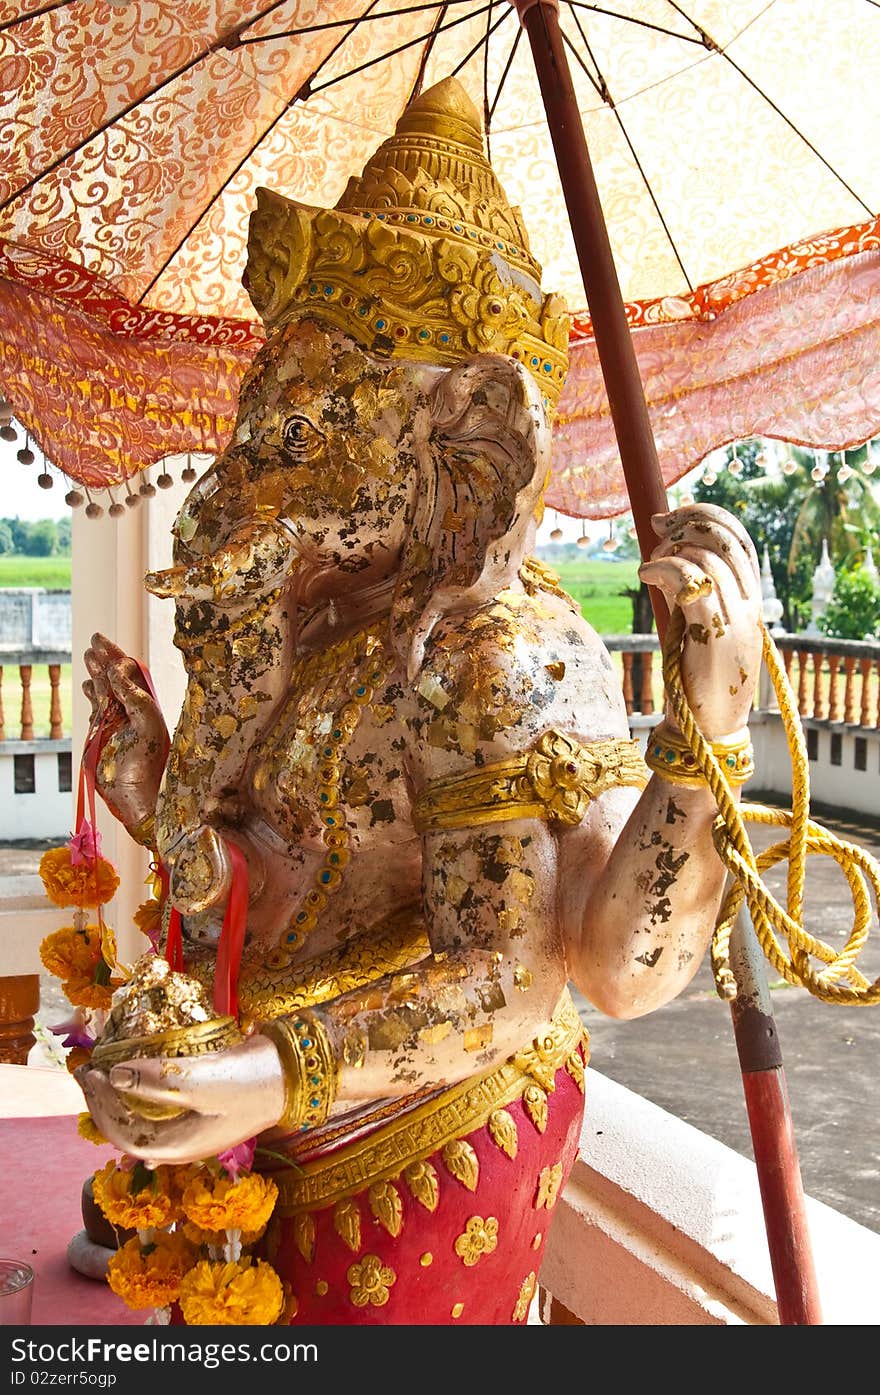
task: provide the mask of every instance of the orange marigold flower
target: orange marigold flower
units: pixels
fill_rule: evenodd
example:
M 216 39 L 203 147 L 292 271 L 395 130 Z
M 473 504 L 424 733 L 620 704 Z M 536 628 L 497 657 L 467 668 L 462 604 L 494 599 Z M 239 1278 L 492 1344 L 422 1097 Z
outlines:
M 93 1195 L 102 1212 L 112 1224 L 124 1229 L 147 1229 L 168 1226 L 180 1217 L 179 1198 L 174 1187 L 170 1169 L 161 1166 L 154 1171 L 138 1166 L 129 1171 L 121 1170 L 113 1160 L 95 1174 L 93 1181 Z
M 269 1325 L 276 1322 L 284 1307 L 284 1293 L 281 1281 L 275 1270 L 265 1261 L 252 1262 L 246 1258 L 236 1263 L 201 1261 L 185 1275 L 178 1298 L 186 1325 Z
M 134 913 L 133 919 L 139 930 L 148 937 L 157 933 L 161 927 L 161 905 L 157 900 L 151 899 L 140 904 Z
M 159 1232 L 151 1244 L 142 1247 L 138 1238 L 134 1237 L 115 1253 L 108 1263 L 107 1280 L 110 1288 L 132 1309 L 163 1307 L 175 1301 L 178 1297 L 183 1279 L 191 1268 L 195 1255 L 181 1232 Z
M 89 908 L 104 904 L 112 899 L 119 884 L 119 878 L 113 865 L 100 855 L 93 861 L 84 860 L 77 865 L 72 864 L 69 846 L 47 850 L 40 860 L 39 871 L 47 896 L 57 905 L 62 907 L 73 906 Z
M 266 1225 L 273 1212 L 278 1192 L 277 1186 L 271 1179 L 255 1174 L 241 1175 L 236 1182 L 224 1175 L 215 1178 L 209 1173 L 203 1172 L 191 1180 L 184 1191 L 182 1205 L 187 1218 L 195 1225 L 210 1231 L 240 1230 L 245 1231 L 260 1230 Z
M 66 1057 L 65 1063 L 67 1071 L 72 1073 L 81 1066 L 89 1062 L 91 1055 L 91 1049 L 83 1047 L 74 1047 L 69 1050 Z M 107 1140 L 101 1139 L 100 1141 L 104 1142 Z
M 83 1112 L 78 1115 L 77 1124 L 77 1131 L 80 1136 L 96 1145 L 106 1145 L 108 1141 L 100 1132 L 88 1112 Z
M 84 978 L 78 978 L 65 981 L 62 985 L 64 991 L 71 1005 L 103 1010 L 109 1010 L 112 1003 L 112 996 L 114 989 L 118 984 L 114 982 L 108 985 L 94 982 Z
M 44 938 L 40 946 L 40 957 L 48 972 L 63 980 L 86 976 L 91 981 L 102 959 L 101 937 L 98 925 L 91 924 L 79 930 L 74 926 L 66 926 Z

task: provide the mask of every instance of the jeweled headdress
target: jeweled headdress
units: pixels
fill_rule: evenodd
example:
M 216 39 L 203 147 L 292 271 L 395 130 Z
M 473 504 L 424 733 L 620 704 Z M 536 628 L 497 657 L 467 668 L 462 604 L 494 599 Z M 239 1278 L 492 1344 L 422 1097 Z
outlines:
M 414 99 L 400 118 L 394 135 L 379 147 L 359 178 L 352 178 L 334 210 L 305 206 L 263 188 L 257 190 L 257 207 L 250 220 L 245 286 L 266 327 L 274 330 L 291 319 L 314 314 L 339 326 L 370 352 L 451 365 L 476 352 L 499 352 L 520 359 L 542 386 L 550 406 L 558 399 L 566 374 L 569 320 L 563 299 L 540 292 L 541 268 L 530 253 L 520 211 L 511 207 L 484 153 L 481 119 L 461 84 L 451 77 Z

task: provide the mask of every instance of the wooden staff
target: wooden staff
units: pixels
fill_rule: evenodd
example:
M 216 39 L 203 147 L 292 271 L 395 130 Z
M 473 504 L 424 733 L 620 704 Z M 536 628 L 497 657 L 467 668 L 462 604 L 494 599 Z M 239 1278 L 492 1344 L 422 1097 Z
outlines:
M 514 0 L 522 26 L 529 39 L 568 212 L 642 557 L 646 561 L 658 542 L 650 518 L 669 509 L 641 379 L 558 19 L 558 0 Z M 734 960 L 737 989 L 732 1014 L 776 1292 L 779 1320 L 781 1325 L 815 1325 L 821 1323 L 818 1291 L 805 1213 L 805 1202 L 778 1039 L 760 957 L 748 916 L 741 915 L 737 925 L 737 949 Z M 658 634 L 662 641 L 669 619 L 665 598 L 656 588 L 650 588 Z

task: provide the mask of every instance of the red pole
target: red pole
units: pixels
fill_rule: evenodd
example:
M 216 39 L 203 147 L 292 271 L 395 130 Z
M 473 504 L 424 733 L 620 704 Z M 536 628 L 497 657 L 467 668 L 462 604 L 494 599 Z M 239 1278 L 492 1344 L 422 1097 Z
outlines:
M 653 514 L 667 511 L 668 504 L 639 370 L 558 19 L 558 0 L 513 0 L 531 47 L 568 212 L 642 557 L 647 560 L 657 541 L 650 521 Z M 781 1325 L 818 1324 L 821 1318 L 792 1123 L 770 1000 L 760 965 L 745 951 L 737 956 L 737 993 L 732 1014 L 764 1213 Z M 669 618 L 664 596 L 655 588 L 650 589 L 658 633 L 662 638 Z

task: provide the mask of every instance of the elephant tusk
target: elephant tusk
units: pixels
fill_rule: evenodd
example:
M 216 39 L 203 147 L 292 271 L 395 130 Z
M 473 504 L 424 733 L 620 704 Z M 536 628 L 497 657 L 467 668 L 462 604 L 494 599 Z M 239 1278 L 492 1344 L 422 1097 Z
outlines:
M 146 573 L 144 580 L 145 589 L 150 593 L 160 598 L 168 598 L 177 596 L 183 593 L 187 586 L 190 570 L 182 565 L 163 570 Z

